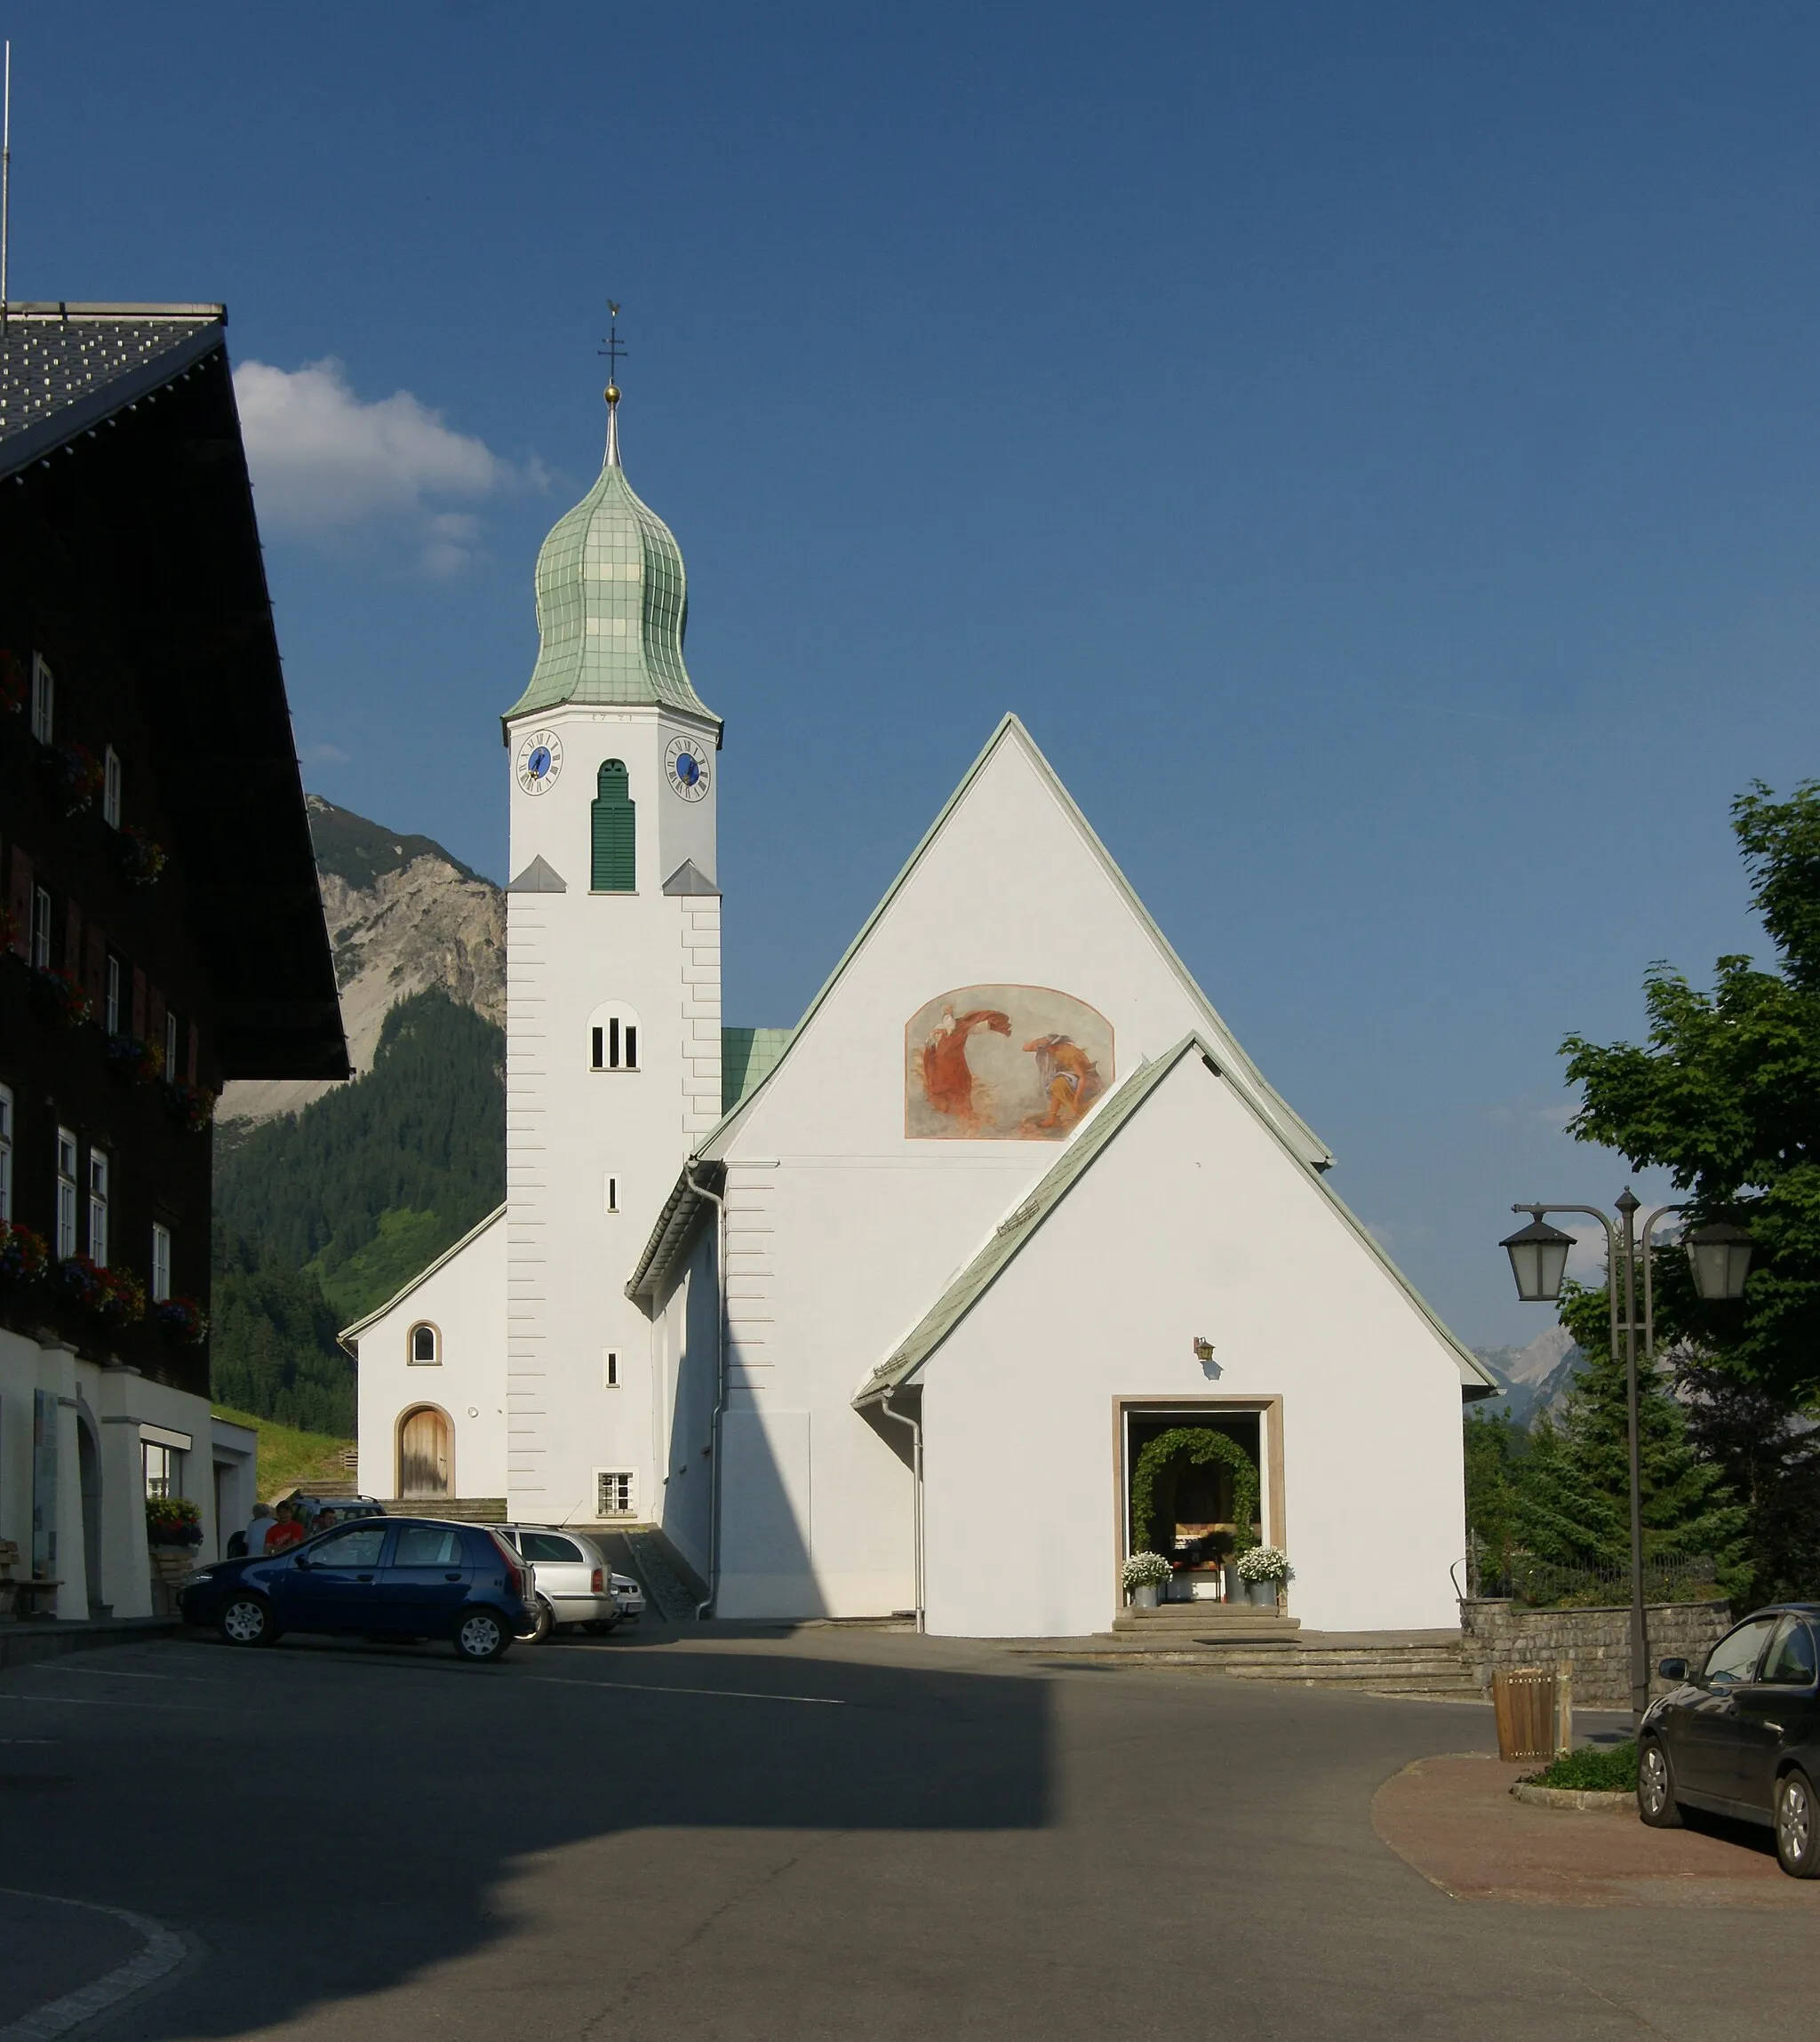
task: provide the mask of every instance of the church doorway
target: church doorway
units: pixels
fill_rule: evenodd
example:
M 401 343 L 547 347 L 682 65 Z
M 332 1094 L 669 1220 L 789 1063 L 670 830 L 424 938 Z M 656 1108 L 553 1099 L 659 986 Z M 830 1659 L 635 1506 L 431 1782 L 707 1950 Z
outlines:
M 1177 1569 L 1165 1593 L 1169 1599 L 1218 1600 L 1226 1596 L 1226 1566 L 1238 1544 L 1271 1540 L 1269 1527 L 1279 1514 L 1270 1466 L 1265 1412 L 1257 1408 L 1185 1406 L 1177 1408 L 1130 1407 L 1122 1412 L 1123 1553 L 1149 1550 L 1163 1554 Z
M 451 1489 L 452 1428 L 447 1416 L 435 1407 L 419 1406 L 405 1413 L 400 1423 L 398 1437 L 398 1495 L 401 1498 L 448 1496 Z

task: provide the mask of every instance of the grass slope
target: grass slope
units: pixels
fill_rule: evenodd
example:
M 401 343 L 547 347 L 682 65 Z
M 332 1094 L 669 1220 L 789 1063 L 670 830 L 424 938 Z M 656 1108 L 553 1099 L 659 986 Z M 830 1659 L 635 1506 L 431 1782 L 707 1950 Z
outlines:
M 266 1501 L 296 1488 L 307 1488 L 318 1481 L 347 1480 L 343 1456 L 355 1444 L 353 1438 L 300 1430 L 249 1412 L 217 1403 L 213 1415 L 232 1423 L 253 1428 L 258 1433 L 258 1493 Z
M 401 1002 L 386 1018 L 371 1073 L 299 1113 L 252 1129 L 228 1127 L 217 1138 L 212 1349 L 215 1393 L 243 1409 L 326 1434 L 354 1431 L 354 1368 L 335 1341 L 336 1330 L 382 1303 L 497 1206 L 503 1196 L 505 1138 L 502 1031 L 435 989 Z

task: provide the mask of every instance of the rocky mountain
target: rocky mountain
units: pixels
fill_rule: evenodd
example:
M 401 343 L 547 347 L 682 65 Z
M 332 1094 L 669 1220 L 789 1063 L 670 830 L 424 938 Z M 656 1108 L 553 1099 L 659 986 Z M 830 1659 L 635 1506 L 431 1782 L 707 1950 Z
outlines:
M 333 946 L 350 1057 L 357 1074 L 371 1071 L 386 1016 L 401 1001 L 434 986 L 499 1027 L 505 1018 L 505 901 L 501 889 L 427 837 L 394 832 L 312 794 L 307 801 L 327 923 Z M 254 1124 L 299 1110 L 337 1087 L 316 1080 L 232 1082 L 220 1103 L 222 1121 Z
M 1508 1412 L 1517 1424 L 1527 1426 L 1538 1416 L 1558 1414 L 1574 1379 L 1585 1363 L 1585 1355 L 1566 1328 L 1557 1324 L 1545 1329 L 1524 1347 L 1475 1348 L 1474 1352 L 1504 1387 L 1502 1395 L 1475 1408 L 1491 1416 Z

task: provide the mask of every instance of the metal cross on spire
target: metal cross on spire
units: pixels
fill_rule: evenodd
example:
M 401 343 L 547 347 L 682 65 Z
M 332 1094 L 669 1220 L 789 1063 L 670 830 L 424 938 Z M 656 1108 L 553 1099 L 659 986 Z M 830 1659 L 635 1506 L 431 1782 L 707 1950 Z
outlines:
M 621 308 L 619 303 L 610 299 L 608 305 L 610 315 L 610 331 L 596 352 L 609 360 L 609 382 L 603 394 L 609 409 L 609 424 L 606 461 L 609 467 L 619 467 L 617 427 L 617 406 L 620 395 L 617 383 L 618 362 L 629 352 L 619 339 L 616 323 Z

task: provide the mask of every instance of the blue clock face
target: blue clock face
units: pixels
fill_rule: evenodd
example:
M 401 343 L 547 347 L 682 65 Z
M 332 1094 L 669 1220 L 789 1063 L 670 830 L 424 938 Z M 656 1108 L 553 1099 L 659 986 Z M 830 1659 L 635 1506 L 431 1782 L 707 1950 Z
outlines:
M 665 756 L 667 778 L 674 793 L 688 802 L 700 801 L 708 792 L 711 775 L 709 743 L 698 738 L 678 737 L 669 741 Z
M 560 737 L 551 730 L 535 730 L 524 738 L 516 754 L 515 779 L 521 793 L 538 796 L 550 790 L 560 775 L 563 763 L 563 749 Z

